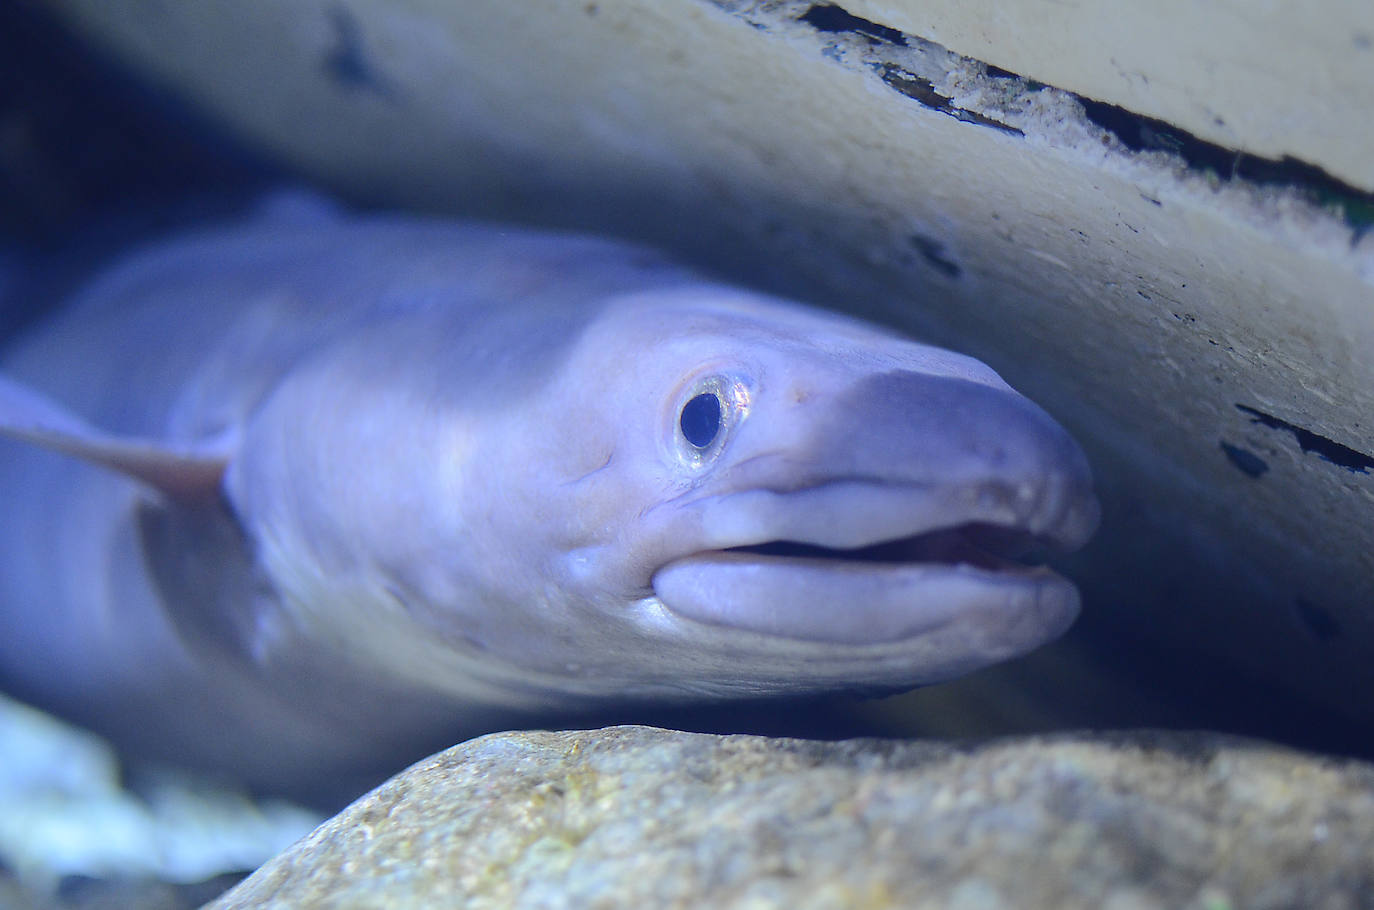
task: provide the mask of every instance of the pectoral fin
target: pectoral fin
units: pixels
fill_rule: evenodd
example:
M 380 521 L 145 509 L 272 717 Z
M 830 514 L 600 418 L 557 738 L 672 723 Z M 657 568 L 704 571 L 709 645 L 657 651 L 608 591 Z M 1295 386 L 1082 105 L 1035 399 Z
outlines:
M 31 443 L 105 467 L 135 479 L 173 499 L 185 502 L 202 502 L 216 497 L 228 460 L 227 452 L 170 445 L 156 440 L 107 434 L 95 428 L 47 397 L 0 375 L 0 435 Z

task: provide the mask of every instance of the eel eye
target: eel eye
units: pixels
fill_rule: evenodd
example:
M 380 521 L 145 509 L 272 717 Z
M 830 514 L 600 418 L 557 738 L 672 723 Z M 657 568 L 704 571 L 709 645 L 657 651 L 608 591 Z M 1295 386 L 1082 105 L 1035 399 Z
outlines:
M 705 391 L 692 398 L 684 404 L 679 419 L 679 424 L 684 438 L 690 445 L 699 450 L 704 450 L 713 442 L 721 429 L 722 413 L 722 403 L 719 394 L 714 391 Z
M 726 446 L 735 429 L 749 411 L 751 394 L 748 380 L 738 376 L 714 374 L 697 380 L 685 391 L 670 430 L 677 457 L 691 467 L 702 467 L 714 461 Z

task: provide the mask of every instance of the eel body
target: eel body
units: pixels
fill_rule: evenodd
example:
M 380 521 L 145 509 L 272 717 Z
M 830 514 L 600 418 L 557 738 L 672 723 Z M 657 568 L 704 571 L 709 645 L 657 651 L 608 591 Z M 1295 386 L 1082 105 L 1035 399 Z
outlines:
M 1061 634 L 1079 610 L 1074 586 L 1048 569 L 1016 561 L 1027 548 L 1074 549 L 1089 537 L 1098 515 L 1084 455 L 1053 419 L 974 359 L 907 340 L 880 328 L 719 283 L 642 248 L 602 239 L 455 222 L 344 217 L 218 229 L 144 249 L 118 262 L 3 354 L 0 387 L 0 683 L 13 694 L 97 729 L 130 753 L 229 772 L 251 785 L 288 794 L 385 772 L 457 738 L 614 700 L 700 700 L 853 690 L 897 690 L 944 680 L 1023 653 Z

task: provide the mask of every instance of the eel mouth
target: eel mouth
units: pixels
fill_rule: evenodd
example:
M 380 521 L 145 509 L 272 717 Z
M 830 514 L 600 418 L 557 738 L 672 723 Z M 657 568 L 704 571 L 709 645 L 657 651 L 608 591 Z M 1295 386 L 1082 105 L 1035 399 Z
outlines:
M 1079 600 L 1075 586 L 1043 564 L 1046 555 L 1078 548 L 1096 523 L 1096 501 L 1089 499 L 1063 512 L 1060 520 L 966 518 L 960 521 L 910 523 L 885 539 L 850 547 L 783 538 L 699 551 L 676 559 L 661 567 L 651 579 L 655 595 L 670 612 L 683 619 L 789 639 L 858 647 L 893 645 L 958 624 L 1004 642 L 1015 639 L 1021 652 L 1060 635 L 1078 614 Z M 866 525 L 883 522 L 880 516 L 861 520 Z M 850 538 L 850 528 L 834 536 Z
M 1035 572 L 1057 546 L 1052 540 L 1026 531 L 979 522 L 967 524 L 855 548 L 838 548 L 784 540 L 726 548 L 717 552 L 744 554 L 759 560 L 789 560 L 794 562 L 867 564 L 871 566 L 921 564 L 964 565 L 993 572 Z

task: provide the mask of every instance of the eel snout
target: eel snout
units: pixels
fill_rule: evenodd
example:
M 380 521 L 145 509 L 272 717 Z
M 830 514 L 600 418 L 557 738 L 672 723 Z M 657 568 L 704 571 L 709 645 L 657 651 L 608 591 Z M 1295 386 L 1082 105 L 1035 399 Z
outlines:
M 694 515 L 699 532 L 652 575 L 653 591 L 667 609 L 681 619 L 765 635 L 842 646 L 929 650 L 915 639 L 933 634 L 967 644 L 971 665 L 1020 653 L 1063 633 L 1078 612 L 1078 593 L 1070 582 L 1028 556 L 1076 549 L 1087 541 L 1097 524 L 1098 506 L 1086 460 L 1072 439 L 1048 414 L 1009 388 L 904 369 L 868 375 L 807 412 L 808 430 L 794 451 L 764 459 L 745 446 L 715 485 L 677 508 Z M 759 405 L 753 441 L 785 436 L 783 418 Z

